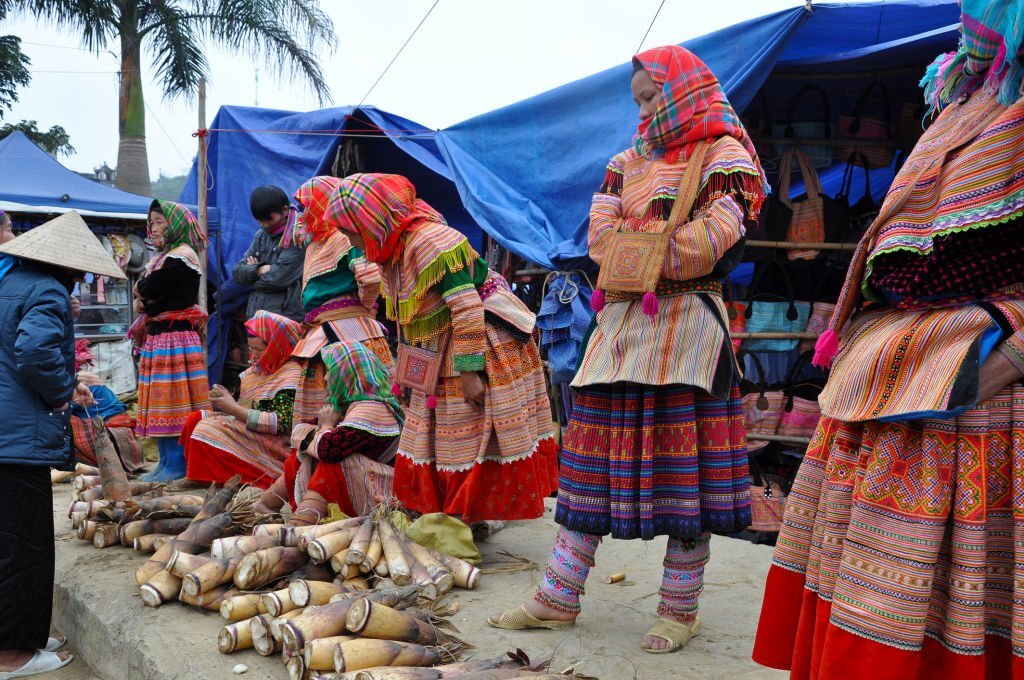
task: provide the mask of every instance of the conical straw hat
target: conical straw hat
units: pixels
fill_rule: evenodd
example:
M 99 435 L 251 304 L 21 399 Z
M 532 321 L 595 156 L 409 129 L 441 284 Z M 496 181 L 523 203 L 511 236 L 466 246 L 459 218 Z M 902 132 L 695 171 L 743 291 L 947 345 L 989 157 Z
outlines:
M 69 211 L 1 245 L 0 253 L 88 273 L 121 279 L 128 278 L 106 251 L 99 240 L 89 229 L 82 217 L 76 211 Z

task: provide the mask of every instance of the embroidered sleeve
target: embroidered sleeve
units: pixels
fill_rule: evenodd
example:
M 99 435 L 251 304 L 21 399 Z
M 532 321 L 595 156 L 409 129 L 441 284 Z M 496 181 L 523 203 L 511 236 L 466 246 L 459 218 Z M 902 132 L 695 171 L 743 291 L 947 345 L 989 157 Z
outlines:
M 999 349 L 1023 375 L 1024 373 L 1024 330 L 1019 330 L 1000 345 Z
M 354 275 L 358 286 L 359 299 L 367 309 L 372 309 L 381 291 L 381 276 L 380 267 L 366 259 L 358 249 L 353 248 L 345 258 L 351 258 L 347 264 L 348 267 Z
M 452 335 L 451 342 L 454 358 L 454 370 L 461 372 L 483 371 L 486 345 L 484 322 L 484 307 L 468 266 L 454 273 L 449 270 L 445 275 L 441 284 L 441 292 L 445 302 L 451 313 Z M 478 270 L 484 265 L 479 260 L 472 269 Z
M 590 222 L 588 234 L 588 245 L 589 255 L 598 265 L 602 264 L 609 241 L 609 236 L 616 230 L 621 217 L 621 194 L 623 183 L 623 170 L 617 156 L 609 164 L 606 169 L 605 179 L 599 192 L 594 195 L 590 215 Z
M 744 234 L 744 212 L 731 195 L 726 195 L 714 201 L 695 219 L 676 228 L 671 237 L 662 274 L 664 278 L 676 280 L 689 280 L 702 277 L 711 273 L 715 265 Z
M 342 425 L 332 430 L 323 433 L 318 438 L 316 456 L 319 460 L 330 463 L 335 463 L 352 454 L 366 450 L 375 450 L 377 446 L 377 440 L 387 441 L 391 438 L 382 438 L 363 430 Z
M 260 401 L 257 409 L 250 409 L 247 421 L 247 429 L 256 432 L 271 434 L 291 434 L 294 406 L 295 390 L 288 389 L 279 391 L 272 399 Z

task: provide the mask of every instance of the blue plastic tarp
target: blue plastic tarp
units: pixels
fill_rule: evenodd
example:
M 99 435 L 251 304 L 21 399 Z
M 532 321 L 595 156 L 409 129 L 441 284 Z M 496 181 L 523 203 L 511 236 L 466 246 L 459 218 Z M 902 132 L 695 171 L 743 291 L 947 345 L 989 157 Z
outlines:
M 358 141 L 361 170 L 368 172 L 386 172 L 406 175 L 415 184 L 419 195 L 441 211 L 452 226 L 465 233 L 476 249 L 482 248 L 482 232 L 465 209 L 435 141 L 435 132 L 411 121 L 372 107 L 341 107 L 303 113 L 250 107 L 226 106 L 221 108 L 211 124 L 208 146 L 208 204 L 218 209 L 222 224 L 218 241 L 211 243 L 209 277 L 216 290 L 216 313 L 211 317 L 208 346 L 209 374 L 215 378 L 221 374 L 227 344 L 225 319 L 246 303 L 248 289 L 231 282 L 231 270 L 244 254 L 258 227 L 249 210 L 249 195 L 259 185 L 278 185 L 290 195 L 311 176 L 332 173 L 344 132 Z M 197 200 L 197 168 L 194 163 L 180 199 L 189 203 Z
M 626 63 L 523 101 L 464 121 L 440 132 L 438 139 L 466 207 L 483 229 L 514 253 L 548 268 L 569 269 L 586 264 L 586 228 L 591 195 L 599 185 L 608 159 L 629 145 L 636 126 L 636 111 L 628 86 L 631 66 Z M 701 57 L 718 76 L 736 109 L 743 111 L 774 70 L 803 73 L 863 70 L 925 62 L 940 51 L 955 48 L 959 11 L 956 0 L 905 0 L 885 3 L 831 3 L 791 9 L 746 22 L 682 43 Z M 823 179 L 834 191 L 839 185 L 833 174 Z

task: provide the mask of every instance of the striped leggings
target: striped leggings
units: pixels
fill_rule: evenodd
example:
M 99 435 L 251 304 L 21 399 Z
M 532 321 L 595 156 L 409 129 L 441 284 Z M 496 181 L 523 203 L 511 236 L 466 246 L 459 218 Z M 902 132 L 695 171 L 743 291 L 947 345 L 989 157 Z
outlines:
M 584 586 L 590 570 L 595 565 L 595 554 L 602 537 L 559 528 L 552 555 L 546 566 L 543 579 L 535 595 L 535 600 L 541 604 L 559 611 L 576 614 L 580 612 L 580 596 L 585 595 Z M 697 615 L 699 596 L 703 588 L 703 571 L 710 557 L 710 535 L 706 533 L 695 539 L 678 539 L 669 537 L 663 565 L 664 569 L 657 614 L 684 623 L 691 623 Z

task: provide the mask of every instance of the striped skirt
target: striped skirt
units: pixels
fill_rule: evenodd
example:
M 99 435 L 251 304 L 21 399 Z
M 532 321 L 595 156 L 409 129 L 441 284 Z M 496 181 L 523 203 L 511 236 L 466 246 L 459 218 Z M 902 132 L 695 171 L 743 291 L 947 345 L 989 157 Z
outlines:
M 184 425 L 180 441 L 185 451 L 187 471 L 186 476 L 190 481 L 223 484 L 236 475 L 241 475 L 243 483 L 263 488 L 270 486 L 283 470 L 283 462 L 290 454 L 289 436 L 284 435 L 256 432 L 247 429 L 246 425 L 232 416 L 207 411 L 192 413 Z
M 1024 679 L 1024 386 L 1018 383 L 1003 390 L 994 399 L 951 420 L 922 420 L 903 423 L 849 423 L 823 418 L 811 443 L 787 501 L 786 511 L 767 585 L 754 651 L 755 662 L 792 671 L 792 678 L 896 680 L 974 678 Z
M 719 400 L 698 389 L 682 385 L 659 387 L 630 383 L 583 387 L 577 397 L 563 443 L 556 522 L 570 530 L 625 539 L 641 538 L 648 541 L 659 535 L 693 539 L 706 531 L 726 533 L 744 530 L 751 522 L 746 438 L 739 389 L 734 385 L 729 400 Z
M 141 437 L 178 437 L 189 415 L 194 411 L 210 408 L 206 359 L 201 339 L 194 330 L 164 332 L 147 336 L 139 354 L 139 396 L 136 434 Z

